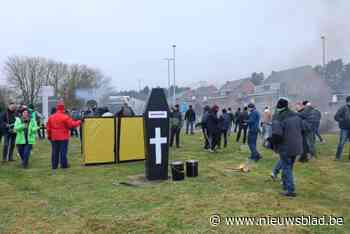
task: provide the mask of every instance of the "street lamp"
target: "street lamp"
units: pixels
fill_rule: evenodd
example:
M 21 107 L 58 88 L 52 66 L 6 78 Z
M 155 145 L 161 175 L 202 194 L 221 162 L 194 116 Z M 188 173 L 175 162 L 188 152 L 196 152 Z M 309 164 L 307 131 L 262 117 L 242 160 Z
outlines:
M 324 77 L 326 73 L 326 40 L 325 36 L 321 36 L 322 44 L 322 52 L 323 56 L 322 54 L 323 69 Z
M 171 86 L 170 75 L 170 61 L 174 60 L 172 59 L 174 58 L 165 58 L 163 59 L 167 61 L 168 69 L 168 95 L 169 101 L 171 97 L 170 94 L 171 94 L 170 90 Z
M 173 105 L 177 104 L 176 103 L 176 78 L 175 73 L 176 75 L 175 62 L 175 53 L 176 45 L 174 45 L 176 44 L 172 45 L 173 49 L 173 80 L 174 78 L 173 85 Z

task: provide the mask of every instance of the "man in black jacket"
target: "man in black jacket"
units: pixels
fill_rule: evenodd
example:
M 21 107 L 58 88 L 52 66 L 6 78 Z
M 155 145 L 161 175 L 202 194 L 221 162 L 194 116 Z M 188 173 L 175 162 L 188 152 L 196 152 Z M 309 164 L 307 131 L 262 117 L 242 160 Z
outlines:
M 304 162 L 308 161 L 309 158 L 313 158 L 316 157 L 316 149 L 315 145 L 316 133 L 318 125 L 318 114 L 316 110 L 312 107 L 310 102 L 305 100 L 302 104 L 302 108 L 298 111 L 300 117 L 309 125 L 310 129 L 310 131 L 304 133 L 303 144 L 303 153 L 299 160 L 300 162 Z
M 14 161 L 13 156 L 14 147 L 15 145 L 16 135 L 13 128 L 14 128 L 14 124 L 16 119 L 16 106 L 14 103 L 10 103 L 8 107 L 8 110 L 3 113 L 0 118 L 0 125 L 3 130 L 4 136 L 3 158 L 3 162 L 8 161 Z
M 186 128 L 186 132 L 187 136 L 189 134 L 189 130 L 190 130 L 190 134 L 194 134 L 194 126 L 196 119 L 196 114 L 192 107 L 192 105 L 189 105 L 189 109 L 187 110 L 185 114 Z
M 338 144 L 336 156 L 336 160 L 340 160 L 342 156 L 344 146 L 346 143 L 350 138 L 349 133 L 350 135 L 350 97 L 349 95 L 346 99 L 346 105 L 342 106 L 337 112 L 335 116 L 335 119 L 338 123 L 340 130 L 339 142 Z M 350 157 L 349 155 L 349 159 L 350 161 Z
M 219 140 L 221 132 L 220 131 L 219 124 L 219 120 L 218 115 L 219 107 L 216 105 L 214 105 L 209 112 L 207 123 L 208 135 L 210 147 L 209 151 L 212 152 L 214 152 L 217 146 L 218 148 L 219 146 Z
M 288 107 L 288 99 L 280 98 L 277 104 L 276 108 L 276 112 L 273 117 L 272 126 L 272 138 L 271 140 L 275 150 L 280 154 L 280 160 L 276 166 L 281 166 L 282 170 L 282 175 L 283 189 L 285 191 L 280 194 L 282 195 L 292 197 L 296 196 L 294 184 L 293 171 L 293 167 L 296 157 L 301 154 L 303 150 L 303 146 L 302 133 L 306 127 L 298 114 L 292 111 Z
M 237 119 L 237 120 L 239 127 L 236 139 L 237 144 L 238 143 L 240 139 L 242 131 L 243 131 L 243 144 L 247 143 L 246 142 L 246 138 L 247 134 L 248 126 L 247 122 L 249 117 L 248 111 L 248 107 L 245 107 L 243 111 L 241 112 L 240 113 Z

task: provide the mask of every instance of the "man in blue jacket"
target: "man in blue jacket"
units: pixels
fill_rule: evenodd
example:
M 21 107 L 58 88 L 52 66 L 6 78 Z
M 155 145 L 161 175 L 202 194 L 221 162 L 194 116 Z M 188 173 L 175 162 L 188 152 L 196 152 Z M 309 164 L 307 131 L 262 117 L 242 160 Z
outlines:
M 260 115 L 256 109 L 254 104 L 250 103 L 248 106 L 249 112 L 250 112 L 249 117 L 247 122 L 248 126 L 248 145 L 251 152 L 251 154 L 250 159 L 257 162 L 258 161 L 262 158 L 260 154 L 257 150 L 257 144 L 258 134 L 260 119 Z

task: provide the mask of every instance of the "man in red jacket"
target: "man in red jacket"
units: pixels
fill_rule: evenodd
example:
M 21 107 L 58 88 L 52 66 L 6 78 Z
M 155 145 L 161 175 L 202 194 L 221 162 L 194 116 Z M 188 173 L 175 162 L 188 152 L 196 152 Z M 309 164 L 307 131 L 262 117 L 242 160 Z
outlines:
M 78 127 L 81 123 L 81 120 L 75 121 L 65 114 L 64 103 L 62 102 L 58 102 L 56 108 L 56 112 L 48 118 L 47 129 L 48 138 L 52 144 L 52 169 L 57 169 L 59 161 L 60 161 L 61 168 L 68 168 L 68 163 L 67 156 L 68 146 L 70 134 L 70 129 Z

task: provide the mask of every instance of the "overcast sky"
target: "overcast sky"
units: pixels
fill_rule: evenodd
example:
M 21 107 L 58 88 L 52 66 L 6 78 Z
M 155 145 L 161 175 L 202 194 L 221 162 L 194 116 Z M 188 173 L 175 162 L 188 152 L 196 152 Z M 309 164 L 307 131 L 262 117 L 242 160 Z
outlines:
M 350 63 L 350 0 L 197 0 L 59 0 L 54 1 L 42 0 L 0 0 L 0 60 L 1 66 L 8 55 L 42 56 L 69 63 L 86 64 L 100 69 L 107 75 L 113 78 L 113 84 L 119 89 L 138 88 L 138 80 L 142 80 L 142 85 L 167 86 L 167 65 L 163 58 L 172 56 L 171 44 L 176 43 L 176 76 L 179 84 L 187 85 L 203 80 L 221 83 L 227 80 L 242 78 L 255 71 L 269 73 L 273 70 L 279 70 L 306 64 L 321 64 L 322 58 L 320 37 L 323 33 L 327 37 L 328 59 L 340 57 Z

